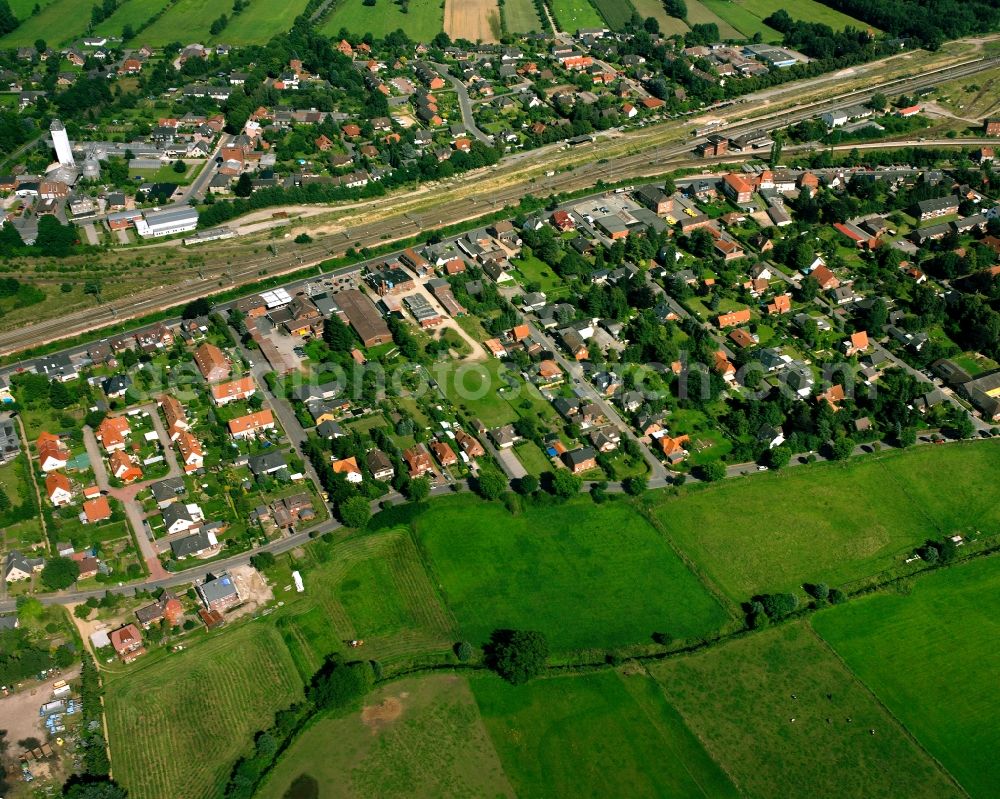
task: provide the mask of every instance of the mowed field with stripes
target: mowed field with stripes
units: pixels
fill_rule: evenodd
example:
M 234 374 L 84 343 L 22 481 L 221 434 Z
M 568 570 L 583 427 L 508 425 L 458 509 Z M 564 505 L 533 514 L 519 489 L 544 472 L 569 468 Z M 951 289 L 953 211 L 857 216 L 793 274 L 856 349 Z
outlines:
M 456 624 L 450 612 L 440 602 L 412 538 L 405 529 L 393 529 L 331 545 L 317 541 L 295 561 L 282 562 L 271 581 L 284 604 L 270 616 L 239 621 L 201 638 L 195 637 L 183 652 L 167 654 L 158 649 L 130 666 L 106 673 L 106 708 L 115 778 L 128 788 L 132 799 L 209 799 L 220 796 L 233 763 L 250 749 L 254 734 L 272 723 L 275 712 L 303 698 L 303 687 L 331 653 L 345 652 L 350 639 L 365 638 L 363 655 L 391 668 L 394 664 L 419 662 L 422 657 L 440 660 L 454 642 Z M 308 588 L 304 595 L 283 591 L 292 567 L 303 571 Z

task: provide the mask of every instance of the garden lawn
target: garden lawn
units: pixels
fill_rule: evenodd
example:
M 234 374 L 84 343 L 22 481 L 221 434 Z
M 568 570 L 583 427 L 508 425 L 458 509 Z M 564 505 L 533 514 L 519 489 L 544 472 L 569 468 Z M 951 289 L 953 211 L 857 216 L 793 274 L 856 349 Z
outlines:
M 554 414 L 551 404 L 544 399 L 536 387 L 525 383 L 510 367 L 493 358 L 483 362 L 461 364 L 454 361 L 443 362 L 440 369 L 433 369 L 433 375 L 451 402 L 470 416 L 478 419 L 491 428 L 514 422 L 521 416 L 530 416 L 540 420 L 551 420 Z M 511 388 L 508 381 L 515 382 L 515 388 Z
M 513 262 L 524 279 L 523 283 L 538 283 L 541 291 L 547 294 L 564 293 L 567 288 L 566 283 L 554 272 L 550 266 L 533 255 L 528 258 L 515 258 Z
M 1000 467 L 1000 441 L 985 441 L 924 447 L 852 460 L 844 464 L 822 463 L 694 489 L 676 498 L 661 493 L 652 503 L 653 513 L 675 544 L 697 564 L 701 572 L 738 603 L 758 592 L 797 590 L 806 581 L 838 585 L 865 578 L 900 564 L 913 548 L 928 539 L 977 530 L 995 531 L 1000 523 L 1000 508 L 995 501 L 994 477 Z M 938 482 L 946 475 L 947 491 Z
M 410 0 L 407 13 L 402 13 L 400 6 L 392 0 L 377 0 L 373 7 L 363 5 L 362 0 L 345 0 L 336 6 L 327 18 L 320 32 L 333 36 L 342 28 L 359 35 L 370 33 L 376 38 L 383 38 L 386 34 L 401 28 L 414 41 L 429 42 L 435 35 L 443 30 L 443 3 L 438 0 Z
M 575 34 L 579 28 L 605 28 L 605 22 L 594 6 L 587 0 L 551 0 L 549 5 L 558 26 L 561 31 Z
M 364 711 L 339 718 L 322 717 L 303 733 L 283 756 L 258 795 L 259 799 L 285 799 L 301 795 L 288 791 L 299 779 L 299 785 L 311 778 L 320 786 L 319 796 L 329 799 L 453 796 L 514 797 L 514 793 L 480 717 L 476 704 L 465 678 L 444 674 L 407 679 L 384 686 L 366 699 Z
M 595 506 L 586 496 L 560 505 L 533 506 L 513 517 L 499 503 L 486 503 L 471 495 L 437 500 L 412 521 L 419 543 L 429 557 L 434 576 L 458 621 L 463 636 L 475 644 L 484 643 L 494 629 L 507 627 L 539 630 L 547 635 L 553 650 L 573 650 L 647 643 L 652 633 L 661 630 L 680 638 L 705 636 L 728 621 L 725 612 L 651 526 L 624 500 Z
M 814 616 L 813 625 L 869 688 L 974 797 L 995 797 L 1000 783 L 1000 764 L 996 756 L 1000 733 L 1000 684 L 995 677 L 1000 673 L 1000 651 L 995 644 L 1000 638 L 1000 566 L 995 558 L 982 558 L 919 578 L 908 595 L 883 593 L 860 599 Z
M 279 633 L 267 623 L 247 623 L 190 646 L 188 650 L 145 665 L 141 659 L 118 675 L 105 681 L 106 712 L 115 778 L 124 785 L 133 799 L 162 799 L 166 797 L 204 798 L 220 796 L 234 761 L 250 749 L 253 733 L 273 722 L 273 713 L 302 697 L 302 683 Z
M 961 796 L 947 777 L 804 623 L 794 623 L 757 633 L 699 653 L 668 659 L 650 667 L 667 697 L 716 762 L 727 772 L 743 795 L 752 798 L 823 796 L 881 798 L 938 799 Z
M 642 672 L 627 677 L 611 670 L 580 676 L 567 676 L 535 680 L 515 688 L 490 675 L 473 678 L 471 683 L 483 719 L 518 797 L 734 797 L 738 795 L 727 778 L 665 700 L 657 685 Z

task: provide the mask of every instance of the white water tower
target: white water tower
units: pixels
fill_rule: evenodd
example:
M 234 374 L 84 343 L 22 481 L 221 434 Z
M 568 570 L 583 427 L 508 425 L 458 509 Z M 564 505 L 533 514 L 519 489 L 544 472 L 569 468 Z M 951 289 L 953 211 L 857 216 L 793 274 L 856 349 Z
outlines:
M 51 122 L 50 131 L 57 159 L 60 165 L 67 166 L 74 166 L 74 159 L 70 142 L 65 127 L 61 121 L 56 119 Z

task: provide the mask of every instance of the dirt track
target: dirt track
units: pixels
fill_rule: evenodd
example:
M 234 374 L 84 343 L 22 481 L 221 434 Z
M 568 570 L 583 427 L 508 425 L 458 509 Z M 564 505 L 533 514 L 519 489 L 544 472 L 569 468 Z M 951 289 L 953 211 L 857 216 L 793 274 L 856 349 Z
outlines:
M 444 30 L 453 39 L 466 39 L 473 42 L 496 43 L 498 39 L 494 32 L 494 27 L 499 31 L 499 11 L 496 0 L 445 0 Z M 492 28 L 490 19 L 494 20 Z

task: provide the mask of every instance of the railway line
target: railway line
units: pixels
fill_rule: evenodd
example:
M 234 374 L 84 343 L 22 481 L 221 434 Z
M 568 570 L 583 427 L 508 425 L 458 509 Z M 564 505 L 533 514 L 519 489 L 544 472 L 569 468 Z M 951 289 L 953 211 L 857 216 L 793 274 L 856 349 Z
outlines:
M 0 356 L 120 323 L 220 291 L 312 267 L 351 248 L 372 247 L 409 237 L 426 230 L 467 222 L 516 203 L 529 194 L 548 195 L 594 186 L 599 180 L 611 182 L 660 174 L 679 167 L 732 163 L 759 157 L 758 153 L 731 154 L 716 158 L 693 158 L 690 150 L 705 137 L 680 137 L 664 142 L 637 142 L 633 151 L 610 159 L 596 158 L 550 176 L 528 178 L 500 189 L 488 189 L 452 200 L 445 199 L 424 209 L 399 213 L 318 237 L 310 245 L 273 244 L 274 251 L 246 258 L 246 254 L 222 248 L 214 252 L 216 264 L 205 264 L 199 275 L 175 284 L 158 286 L 135 294 L 125 302 L 111 302 L 0 333 Z M 751 117 L 745 115 L 712 130 L 730 136 L 762 128 L 784 127 L 850 103 L 861 103 L 877 92 L 911 93 L 951 80 L 974 75 L 1000 66 L 1000 58 L 976 58 L 914 76 L 895 78 L 786 109 Z M 979 142 L 967 139 L 924 142 L 884 142 L 866 146 L 881 149 L 903 146 L 953 146 Z M 457 185 L 483 179 L 481 174 L 458 179 Z M 227 253 L 242 260 L 237 264 L 223 263 Z M 865 145 L 854 144 L 834 149 L 866 149 Z M 803 150 L 803 146 L 784 148 L 789 153 Z M 541 168 L 545 162 L 536 162 L 532 167 Z M 564 153 L 556 149 L 552 157 Z

